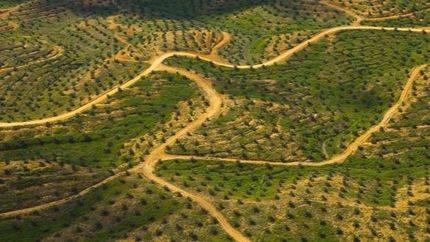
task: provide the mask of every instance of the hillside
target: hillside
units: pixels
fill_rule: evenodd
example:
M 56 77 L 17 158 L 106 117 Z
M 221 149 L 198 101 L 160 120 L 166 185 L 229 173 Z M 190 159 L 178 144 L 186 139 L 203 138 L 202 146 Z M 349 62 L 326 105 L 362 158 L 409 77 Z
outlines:
M 422 0 L 347 1 L 315 0 L 44 0 L 0 0 L 0 241 L 380 241 L 429 241 L 430 234 L 430 3 Z

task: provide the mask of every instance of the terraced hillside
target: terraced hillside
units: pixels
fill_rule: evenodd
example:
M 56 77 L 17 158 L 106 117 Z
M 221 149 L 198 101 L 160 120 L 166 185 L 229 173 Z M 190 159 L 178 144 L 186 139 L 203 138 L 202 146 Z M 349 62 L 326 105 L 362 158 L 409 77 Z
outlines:
M 430 131 L 429 94 L 430 26 L 427 1 L 406 1 L 222 0 L 162 1 L 144 0 L 32 0 L 16 1 L 0 0 L 0 241 L 339 241 L 387 240 L 392 241 L 426 241 L 430 239 Z
M 426 239 L 429 235 L 428 226 L 430 187 L 429 147 L 428 130 L 429 114 L 427 109 L 429 77 L 427 73 L 418 80 L 410 98 L 402 107 L 402 113 L 395 118 L 391 124 L 374 134 L 370 140 L 360 148 L 358 152 L 343 163 L 335 166 L 309 167 L 304 166 L 288 167 L 273 165 L 254 165 L 238 160 L 227 161 L 195 158 L 191 160 L 175 160 L 162 162 L 157 170 L 159 175 L 180 186 L 205 195 L 231 220 L 233 225 L 245 234 L 257 240 L 306 240 L 310 241 L 321 240 L 365 240 L 377 237 L 381 239 L 401 241 Z
M 342 151 L 358 134 L 380 120 L 383 113 L 399 96 L 410 69 L 424 63 L 430 50 L 428 45 L 430 38 L 418 34 L 372 31 L 363 31 L 359 30 L 339 33 L 315 44 L 294 56 L 283 65 L 251 71 L 245 70 L 215 69 L 206 63 L 189 59 L 169 60 L 169 64 L 182 65 L 210 76 L 219 92 L 226 94 L 226 109 L 220 118 L 209 123 L 194 134 L 179 141 L 172 148 L 171 152 L 177 154 L 223 156 L 244 159 L 282 160 L 291 161 L 322 160 Z
M 391 0 L 381 1 L 371 0 L 367 1 L 361 0 L 354 0 L 350 1 L 342 0 L 337 1 L 331 1 L 332 3 L 355 12 L 361 15 L 372 18 L 392 18 L 398 15 L 407 15 L 412 13 L 418 12 L 429 9 L 430 5 L 427 1 L 417 0 L 408 1 L 400 0 Z

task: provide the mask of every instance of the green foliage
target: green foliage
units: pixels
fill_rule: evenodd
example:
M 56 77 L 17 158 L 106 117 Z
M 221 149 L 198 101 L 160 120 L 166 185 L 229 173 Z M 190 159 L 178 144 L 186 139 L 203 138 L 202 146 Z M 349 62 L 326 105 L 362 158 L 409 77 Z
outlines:
M 182 76 L 162 73 L 143 79 L 130 90 L 121 91 L 107 101 L 111 104 L 99 107 L 63 123 L 59 126 L 50 127 L 46 133 L 37 135 L 30 132 L 12 140 L 1 142 L 0 147 L 2 160 L 41 159 L 64 161 L 69 163 L 107 166 L 116 166 L 126 161 L 118 159 L 118 154 L 126 141 L 156 130 L 158 124 L 162 124 L 170 119 L 170 114 L 177 109 L 177 104 L 181 101 L 189 100 L 196 92 L 190 81 Z
M 383 114 L 398 98 L 412 68 L 427 62 L 429 55 L 429 35 L 418 33 L 371 31 L 348 31 L 340 33 L 333 39 L 321 41 L 298 53 L 284 64 L 252 70 L 234 70 L 214 66 L 198 60 L 179 58 L 168 60 L 169 64 L 185 67 L 207 75 L 213 80 L 219 92 L 227 94 L 234 100 L 244 100 L 232 105 L 229 112 L 225 116 L 213 121 L 206 127 L 201 128 L 196 135 L 182 139 L 171 152 L 188 154 L 224 156 L 253 159 L 288 160 L 286 161 L 311 160 L 316 161 L 325 159 L 324 148 L 329 156 L 339 153 L 359 134 L 380 120 Z M 255 147 L 257 143 L 269 149 Z M 274 133 L 280 133 L 275 137 L 267 138 Z M 220 142 L 219 146 L 212 144 Z M 262 125 L 265 129 L 260 131 Z
M 401 27 L 426 27 L 430 25 L 430 11 L 428 10 L 423 10 L 418 12 L 417 12 L 411 16 L 400 17 L 398 18 L 385 20 L 383 21 L 363 21 L 363 23 L 361 24 L 368 25 L 380 26 Z
M 25 2 L 29 0 L 1 0 L 0 3 L 0 11 L 1 13 L 1 8 L 7 8 L 12 7 Z

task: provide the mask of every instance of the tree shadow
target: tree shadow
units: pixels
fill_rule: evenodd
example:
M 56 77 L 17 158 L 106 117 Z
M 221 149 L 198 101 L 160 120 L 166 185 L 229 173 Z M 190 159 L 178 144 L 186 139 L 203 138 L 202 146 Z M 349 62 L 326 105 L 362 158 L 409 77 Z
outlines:
M 77 0 L 73 1 L 61 0 L 44 0 L 52 4 L 58 4 L 69 9 L 76 14 L 85 16 L 92 15 L 96 15 L 105 16 L 122 13 L 130 13 L 147 19 L 159 18 L 177 20 L 187 19 L 188 20 L 199 19 L 206 16 L 215 15 L 222 15 L 236 12 L 256 6 L 275 2 L 272 0 L 174 0 L 176 1 L 168 0 Z

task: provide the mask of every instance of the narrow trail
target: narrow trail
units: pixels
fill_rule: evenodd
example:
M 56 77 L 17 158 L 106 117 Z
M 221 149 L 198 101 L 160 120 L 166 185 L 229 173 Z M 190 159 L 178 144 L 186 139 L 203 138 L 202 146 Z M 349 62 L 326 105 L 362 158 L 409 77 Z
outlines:
M 284 166 L 321 166 L 343 162 L 352 154 L 357 150 L 359 146 L 366 142 L 371 135 L 389 122 L 393 116 L 399 112 L 399 108 L 407 99 L 412 89 L 413 84 L 415 80 L 419 75 L 420 71 L 424 69 L 427 65 L 421 65 L 413 70 L 398 100 L 385 114 L 382 120 L 377 124 L 373 126 L 347 147 L 343 153 L 332 158 L 321 162 L 294 162 L 290 163 L 276 162 L 272 162 L 261 160 L 243 160 L 232 158 L 202 157 L 164 154 L 168 146 L 173 144 L 180 138 L 196 130 L 206 121 L 219 115 L 221 108 L 222 98 L 215 90 L 210 82 L 199 75 L 180 68 L 170 67 L 161 64 L 153 71 L 164 71 L 182 75 L 194 81 L 204 93 L 209 102 L 209 106 L 204 114 L 198 117 L 198 118 L 169 138 L 162 144 L 155 149 L 146 157 L 144 162 L 129 170 L 129 172 L 143 173 L 149 179 L 164 187 L 168 187 L 170 191 L 181 194 L 185 197 L 188 197 L 197 203 L 210 213 L 213 217 L 217 219 L 225 231 L 237 241 L 249 241 L 249 239 L 242 235 L 239 231 L 232 227 L 225 217 L 205 197 L 185 190 L 159 177 L 154 172 L 156 166 L 160 160 L 183 159 L 191 159 L 214 160 L 233 162 L 239 162 L 245 164 L 261 165 Z M 77 194 L 63 199 L 32 207 L 0 214 L 0 218 L 5 218 L 28 214 L 37 211 L 60 205 L 85 195 L 95 188 L 99 187 L 115 179 L 124 175 L 125 170 L 112 176 L 94 185 L 83 190 Z
M 333 157 L 320 162 L 291 162 L 287 163 L 281 162 L 273 162 L 261 160 L 245 160 L 234 158 L 205 157 L 166 154 L 163 158 L 164 160 L 181 159 L 194 159 L 211 160 L 231 162 L 239 162 L 245 164 L 263 165 L 284 166 L 323 166 L 342 163 L 351 155 L 372 136 L 372 134 L 380 130 L 380 128 L 386 126 L 395 115 L 399 113 L 400 108 L 407 100 L 411 92 L 414 82 L 417 78 L 422 70 L 428 66 L 426 64 L 417 67 L 412 70 L 408 79 L 399 98 L 384 114 L 380 122 L 372 126 L 348 145 L 342 153 L 333 156 Z
M 221 41 L 220 41 L 212 48 L 211 53 L 212 56 L 218 56 L 219 52 L 219 50 L 229 43 L 231 40 L 231 35 L 228 33 L 223 31 L 222 33 L 222 37 Z
M 74 195 L 58 200 L 27 208 L 6 212 L 0 214 L 0 218 L 7 218 L 14 217 L 31 214 L 32 213 L 38 211 L 40 211 L 51 208 L 55 206 L 61 205 L 81 197 L 87 194 L 94 189 L 106 184 L 115 179 L 124 175 L 125 175 L 125 172 L 120 172 L 107 178 L 106 179 L 87 188 Z
M 16 69 L 20 69 L 28 67 L 34 65 L 43 63 L 48 61 L 53 60 L 58 58 L 64 54 L 64 49 L 60 46 L 53 46 L 54 53 L 51 55 L 45 58 L 39 60 L 33 61 L 23 65 L 12 67 L 10 67 L 0 68 L 0 73 Z M 1 124 L 0 126 L 1 128 Z
M 220 56 L 219 53 L 219 49 L 220 49 L 228 44 L 231 40 L 231 36 L 229 33 L 225 32 L 221 32 L 222 36 L 221 41 L 220 41 L 214 46 L 213 47 L 209 55 L 200 55 L 203 56 L 209 59 L 218 61 L 220 62 L 227 63 L 228 61 Z
M 0 123 L 0 128 L 6 128 L 33 125 L 37 125 L 66 120 L 79 114 L 106 100 L 109 96 L 113 95 L 121 89 L 127 88 L 133 85 L 141 79 L 155 71 L 165 71 L 182 75 L 194 81 L 203 92 L 209 103 L 206 112 L 188 125 L 167 139 L 164 143 L 157 147 L 146 157 L 144 162 L 128 170 L 130 172 L 137 172 L 142 173 L 149 179 L 173 192 L 179 193 L 191 199 L 207 210 L 210 215 L 217 219 L 224 230 L 236 241 L 251 241 L 234 228 L 209 200 L 203 196 L 185 190 L 168 182 L 154 173 L 156 166 L 160 160 L 186 157 L 165 154 L 165 149 L 183 136 L 196 130 L 207 120 L 216 117 L 220 112 L 222 101 L 221 97 L 212 86 L 211 82 L 199 75 L 180 68 L 166 66 L 162 64 L 166 59 L 177 56 L 201 59 L 222 67 L 244 69 L 255 69 L 277 64 L 286 61 L 296 53 L 330 34 L 348 30 L 383 30 L 392 31 L 425 32 L 426 28 L 394 28 L 367 26 L 353 26 L 343 26 L 327 29 L 287 51 L 272 59 L 257 65 L 233 65 L 220 60 L 212 51 L 210 55 L 188 52 L 168 52 L 149 61 L 150 66 L 132 79 L 121 85 L 107 91 L 88 103 L 70 112 L 47 118 L 20 122 Z M 397 103 L 390 108 L 379 123 L 373 126 L 346 148 L 344 152 L 330 159 L 320 162 L 297 162 L 287 163 L 252 160 L 241 160 L 242 163 L 256 164 L 260 165 L 305 166 L 320 166 L 343 162 L 362 144 L 375 132 L 381 127 L 387 124 L 397 112 L 402 103 L 408 97 L 414 80 L 425 65 L 414 69 Z M 83 196 L 98 187 L 124 175 L 125 171 L 116 174 L 96 184 L 91 186 L 72 196 L 37 206 L 3 213 L 0 214 L 0 218 L 5 218 L 23 215 L 60 205 Z M 213 48 L 219 49 L 228 42 L 230 38 L 229 34 L 224 34 L 224 39 Z M 221 160 L 237 162 L 237 159 L 226 158 Z
M 207 80 L 196 74 L 180 69 L 159 65 L 158 70 L 152 69 L 152 71 L 164 71 L 181 74 L 195 81 L 198 86 L 203 90 L 209 102 L 209 107 L 204 114 L 169 138 L 162 144 L 153 150 L 147 157 L 145 163 L 148 161 L 152 161 L 152 163 L 156 163 L 158 159 L 164 156 L 164 151 L 167 146 L 173 144 L 177 139 L 198 128 L 207 119 L 213 117 L 219 113 L 222 101 L 221 97 L 216 92 Z M 86 194 L 91 190 L 111 181 L 112 180 L 125 174 L 125 171 L 116 174 L 88 188 L 73 196 L 48 203 L 42 205 L 9 212 L 1 213 L 0 217 L 10 217 L 27 214 L 36 211 L 45 209 L 56 205 L 60 205 L 66 202 Z M 144 163 L 141 164 L 129 170 L 130 171 L 140 171 L 143 169 Z
M 183 137 L 189 133 L 193 132 L 201 126 L 206 121 L 219 115 L 221 110 L 222 98 L 215 90 L 212 86 L 211 82 L 207 80 L 199 75 L 180 68 L 169 67 L 164 65 L 160 65 L 157 71 L 166 71 L 170 73 L 177 73 L 190 79 L 193 80 L 204 93 L 209 103 L 209 106 L 204 114 L 200 116 L 195 120 L 179 131 L 174 135 L 170 137 L 161 145 L 156 148 L 145 158 L 145 162 L 141 165 L 137 166 L 133 171 L 141 172 L 149 179 L 163 187 L 167 187 L 172 192 L 179 193 L 183 196 L 191 199 L 205 209 L 213 217 L 217 220 L 222 228 L 233 238 L 237 241 L 251 241 L 242 234 L 242 233 L 235 229 L 215 206 L 207 199 L 201 195 L 187 191 L 169 182 L 158 176 L 154 172 L 157 164 L 165 156 L 165 149 L 170 145 L 174 144 L 179 138 Z
M 117 32 L 117 28 L 121 26 L 115 22 L 115 18 L 116 18 L 120 15 L 115 15 L 107 18 L 107 22 L 109 27 L 113 32 L 114 30 L 114 37 L 121 43 L 125 45 L 124 49 L 128 50 L 127 49 L 133 50 L 141 54 L 143 53 L 138 49 L 136 49 L 133 45 L 128 42 L 126 38 L 122 36 Z M 126 61 L 131 61 L 129 60 L 125 60 Z M 125 61 L 123 60 L 125 59 L 121 60 L 121 61 Z M 134 62 L 133 60 L 132 62 Z
M 343 12 L 352 17 L 356 19 L 355 20 L 351 25 L 352 26 L 356 26 L 360 25 L 361 21 L 365 18 L 359 15 L 355 12 L 349 9 L 341 7 L 335 4 L 329 2 L 323 1 L 321 1 L 322 4 L 334 9 L 339 10 L 337 11 Z
M 184 76 L 194 81 L 203 92 L 209 104 L 209 106 L 204 113 L 185 127 L 177 132 L 156 148 L 146 157 L 144 162 L 127 171 L 129 172 L 140 173 L 144 174 L 149 180 L 153 181 L 162 187 L 166 187 L 172 192 L 179 193 L 184 197 L 188 197 L 205 209 L 208 213 L 218 221 L 220 225 L 231 237 L 237 241 L 241 241 L 246 242 L 250 240 L 232 226 L 228 221 L 209 200 L 200 195 L 189 192 L 157 176 L 154 172 L 157 164 L 165 156 L 165 150 L 168 146 L 173 144 L 180 138 L 196 130 L 206 121 L 219 115 L 221 110 L 222 100 L 221 95 L 216 92 L 210 81 L 197 74 L 188 71 L 184 69 L 170 67 L 160 64 L 152 71 L 163 71 Z M 0 214 L 0 218 L 15 217 L 13 216 L 24 215 L 37 211 L 60 205 L 89 193 L 90 191 L 119 177 L 125 174 L 125 171 L 116 174 L 86 189 L 75 195 L 59 200 L 33 207 L 4 213 Z
M 397 14 L 389 16 L 379 17 L 368 17 L 362 16 L 358 14 L 354 11 L 350 9 L 339 6 L 330 2 L 325 1 L 321 1 L 322 4 L 339 11 L 343 12 L 352 17 L 356 19 L 355 20 L 351 25 L 352 26 L 358 26 L 364 21 L 368 21 L 375 22 L 393 19 L 396 19 L 404 17 L 412 16 L 417 13 L 429 10 L 429 8 L 417 11 L 407 13 L 403 14 Z
M 375 22 L 387 20 L 398 19 L 404 17 L 409 17 L 414 15 L 420 12 L 424 12 L 429 10 L 430 8 L 427 8 L 422 10 L 408 13 L 396 15 L 381 17 L 364 18 L 363 21 L 368 21 Z
M 7 128 L 34 125 L 38 125 L 66 120 L 75 116 L 91 108 L 95 105 L 105 101 L 110 96 L 115 94 L 121 89 L 127 88 L 133 85 L 143 77 L 147 76 L 153 72 L 160 65 L 167 59 L 172 57 L 179 56 L 193 58 L 198 58 L 204 61 L 210 62 L 218 66 L 230 68 L 247 69 L 256 69 L 282 63 L 289 59 L 295 54 L 309 46 L 309 44 L 316 42 L 320 40 L 328 35 L 343 31 L 352 30 L 374 30 L 397 31 L 412 32 L 423 33 L 430 29 L 430 28 L 401 28 L 387 27 L 365 26 L 341 26 L 324 30 L 318 34 L 296 46 L 288 50 L 276 57 L 260 64 L 252 65 L 235 65 L 219 61 L 210 56 L 196 53 L 181 51 L 177 51 L 169 52 L 154 58 L 149 61 L 150 67 L 145 70 L 132 79 L 119 86 L 116 87 L 103 93 L 93 100 L 76 109 L 69 112 L 47 118 L 27 121 L 15 122 L 0 122 L 0 128 Z

